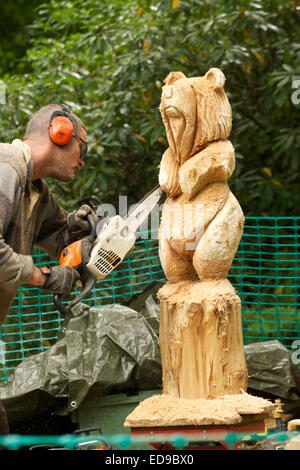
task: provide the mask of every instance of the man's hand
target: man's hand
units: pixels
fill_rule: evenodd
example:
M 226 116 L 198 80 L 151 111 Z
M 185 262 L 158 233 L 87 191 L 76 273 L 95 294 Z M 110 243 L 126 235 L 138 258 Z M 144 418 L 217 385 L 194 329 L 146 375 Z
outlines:
M 39 268 L 38 266 L 34 265 L 33 268 L 33 272 L 32 277 L 30 281 L 31 284 L 38 287 L 42 286 L 45 283 L 47 274 L 50 274 L 50 269 L 47 267 L 43 267 Z
M 90 214 L 94 218 L 96 225 L 98 221 L 95 213 L 89 205 L 86 204 L 81 206 L 78 210 L 74 211 L 68 215 L 67 223 L 69 231 L 79 238 L 81 238 L 86 235 L 90 233 L 91 229 L 90 225 L 87 219 L 87 215 Z
M 44 283 L 41 286 L 42 288 L 47 290 L 52 293 L 56 294 L 65 295 L 69 294 L 73 289 L 76 283 L 80 278 L 77 270 L 69 266 L 54 266 L 49 269 L 49 273 L 45 275 L 46 278 Z

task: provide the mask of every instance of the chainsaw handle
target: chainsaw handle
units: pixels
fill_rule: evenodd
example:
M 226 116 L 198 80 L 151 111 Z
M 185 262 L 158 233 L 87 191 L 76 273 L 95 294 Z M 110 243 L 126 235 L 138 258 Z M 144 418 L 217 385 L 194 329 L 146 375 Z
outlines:
M 82 285 L 82 290 L 67 306 L 62 303 L 61 294 L 54 294 L 53 298 L 54 304 L 58 311 L 63 315 L 67 313 L 76 305 L 85 298 L 85 297 L 95 285 L 96 281 L 95 277 L 86 269 L 83 276 L 81 277 Z
M 61 295 L 59 294 L 54 294 L 53 296 L 53 300 L 55 308 L 58 310 L 61 315 L 65 315 L 68 311 L 68 307 L 64 306 L 61 301 Z
M 54 304 L 57 310 L 63 315 L 65 314 L 81 301 L 90 291 L 94 287 L 96 280 L 92 274 L 88 270 L 84 265 L 81 269 L 80 278 L 82 285 L 82 290 L 67 306 L 63 305 L 61 297 L 63 297 L 59 294 L 54 294 L 53 299 Z M 87 217 L 91 230 L 89 235 L 85 238 L 89 243 L 93 244 L 97 235 L 96 232 L 97 224 L 92 215 L 88 213 Z
M 90 233 L 87 238 L 92 244 L 96 238 L 97 234 L 96 229 L 97 231 L 97 223 L 94 218 L 91 214 L 88 214 L 87 216 L 87 220 L 89 223 L 91 229 Z

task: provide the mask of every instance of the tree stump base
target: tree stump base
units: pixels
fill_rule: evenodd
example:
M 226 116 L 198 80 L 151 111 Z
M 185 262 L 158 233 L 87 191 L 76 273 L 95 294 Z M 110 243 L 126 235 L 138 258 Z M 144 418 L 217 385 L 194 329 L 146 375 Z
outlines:
M 198 282 L 194 281 L 186 281 L 175 283 L 168 283 L 159 290 L 158 295 L 160 303 L 160 329 L 159 336 L 163 375 L 163 393 L 176 397 L 191 399 L 206 398 L 214 398 L 229 394 L 237 394 L 247 390 L 247 381 L 248 377 L 243 342 L 241 316 L 241 302 L 230 282 L 226 280 Z
M 163 373 L 163 394 L 155 395 L 141 402 L 126 419 L 124 426 L 133 428 L 187 426 L 226 425 L 244 424 L 263 420 L 273 412 L 275 405 L 268 400 L 247 394 L 247 370 L 242 335 L 241 312 L 241 303 L 232 286 L 228 280 L 202 282 L 186 281 L 175 283 L 168 283 L 159 290 L 158 295 L 160 302 L 160 344 Z

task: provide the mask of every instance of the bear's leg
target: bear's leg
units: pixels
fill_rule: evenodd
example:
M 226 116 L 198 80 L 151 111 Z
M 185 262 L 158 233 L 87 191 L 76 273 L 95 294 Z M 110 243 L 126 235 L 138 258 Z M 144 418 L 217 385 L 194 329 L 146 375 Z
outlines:
M 225 205 L 212 221 L 206 229 L 196 248 L 193 258 L 193 263 L 200 280 L 207 280 L 226 279 L 228 273 L 240 241 L 242 235 L 244 218 L 243 214 L 238 202 L 232 193 L 230 193 Z
M 196 280 L 197 276 L 193 265 L 192 260 L 181 257 L 172 247 L 167 239 L 161 238 L 159 242 L 159 255 L 160 259 L 165 275 L 169 282 L 178 282 L 186 280 Z

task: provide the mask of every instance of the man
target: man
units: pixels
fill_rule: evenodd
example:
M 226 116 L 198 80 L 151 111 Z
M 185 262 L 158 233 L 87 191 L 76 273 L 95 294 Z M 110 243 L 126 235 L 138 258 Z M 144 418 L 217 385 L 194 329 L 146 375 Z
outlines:
M 64 106 L 52 104 L 40 109 L 29 122 L 23 141 L 16 139 L 10 144 L 0 144 L 0 324 L 4 322 L 20 283 L 28 283 L 55 293 L 63 295 L 70 293 L 79 277 L 76 270 L 68 266 L 56 266 L 51 269 L 34 265 L 31 253 L 34 245 L 38 246 L 53 258 L 57 260 L 63 248 L 88 233 L 89 225 L 85 218 L 89 212 L 95 216 L 89 206 L 85 205 L 78 210 L 69 214 L 59 206 L 44 179 L 49 176 L 65 182 L 71 181 L 85 164 L 84 159 L 87 149 L 87 136 L 85 127 L 79 118 Z M 0 401 L 0 434 L 7 434 L 9 430 L 5 411 Z

